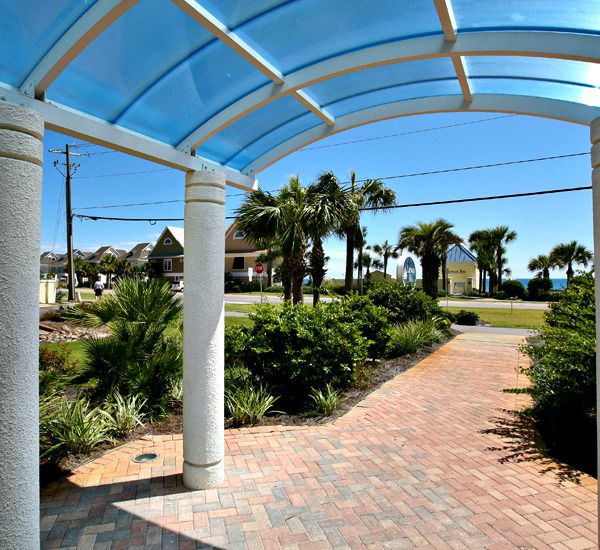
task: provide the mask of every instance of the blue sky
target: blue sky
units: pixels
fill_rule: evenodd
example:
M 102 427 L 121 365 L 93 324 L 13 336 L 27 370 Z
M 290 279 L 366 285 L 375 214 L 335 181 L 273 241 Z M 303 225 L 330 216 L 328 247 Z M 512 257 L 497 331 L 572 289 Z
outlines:
M 400 118 L 357 128 L 318 142 L 279 161 L 258 175 L 260 187 L 275 191 L 292 175 L 298 174 L 307 185 L 323 170 L 332 170 L 345 182 L 352 168 L 359 178 L 373 178 L 590 151 L 589 130 L 586 126 L 526 116 L 507 116 L 491 113 L 452 113 Z M 545 196 L 451 205 L 398 209 L 386 214 L 363 214 L 362 224 L 368 226 L 368 243 L 396 242 L 401 227 L 442 217 L 454 224 L 455 231 L 465 239 L 476 229 L 506 225 L 517 232 L 518 239 L 509 245 L 507 255 L 514 277 L 529 277 L 526 266 L 532 256 L 548 252 L 557 243 L 574 239 L 593 249 L 591 190 Z M 184 176 L 180 172 L 96 146 L 77 149 L 92 155 L 75 159 L 80 165 L 73 180 L 73 209 L 80 213 L 126 217 L 183 217 L 183 203 L 104 209 L 76 210 L 91 206 L 184 199 Z M 591 185 L 590 155 L 573 158 L 444 174 L 385 180 L 396 191 L 399 203 L 413 203 Z M 166 224 L 78 221 L 74 222 L 74 246 L 83 250 L 94 250 L 106 244 L 129 249 L 138 242 L 155 240 Z M 64 178 L 53 165 L 54 160 L 65 157 L 46 152 L 44 165 L 41 250 L 65 251 Z M 345 249 L 343 242 L 332 238 L 325 245 L 330 259 L 328 276 L 342 277 Z M 72 138 L 47 131 L 45 149 L 64 148 L 65 143 L 82 143 Z M 230 216 L 243 198 L 239 190 L 229 188 L 226 214 Z M 435 127 L 483 120 L 495 119 L 441 130 L 423 131 Z M 343 141 L 370 140 L 330 147 Z M 383 136 L 420 131 L 409 135 L 390 137 Z M 563 277 L 559 270 L 552 276 Z M 169 222 L 181 226 L 183 222 Z

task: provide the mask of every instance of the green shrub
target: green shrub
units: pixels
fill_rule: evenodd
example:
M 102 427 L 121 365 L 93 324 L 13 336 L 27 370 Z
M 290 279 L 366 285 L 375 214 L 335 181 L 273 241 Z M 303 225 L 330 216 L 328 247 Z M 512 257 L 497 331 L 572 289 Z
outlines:
M 448 292 L 447 291 L 442 289 L 438 289 L 437 294 L 438 297 L 446 297 L 448 296 Z
M 421 320 L 413 320 L 400 325 L 395 326 L 392 330 L 390 339 L 388 345 L 388 356 L 395 357 L 413 353 L 425 346 L 440 341 L 443 336 L 442 332 L 437 328 L 432 320 L 423 321 Z
M 368 357 L 375 359 L 385 356 L 387 344 L 389 337 L 391 325 L 388 319 L 389 312 L 386 308 L 375 305 L 368 296 L 359 296 L 355 292 L 344 297 L 341 301 L 341 305 L 343 309 L 343 315 L 347 321 L 358 327 L 362 335 L 369 340 Z
M 460 310 L 455 316 L 456 318 L 455 323 L 459 325 L 468 325 L 472 326 L 478 324 L 480 318 L 478 314 L 472 311 Z
M 224 380 L 225 392 L 239 388 L 245 387 L 252 384 L 253 379 L 252 372 L 244 366 L 238 365 L 232 367 L 226 366 L 224 373 Z
M 389 320 L 393 323 L 403 323 L 407 321 L 420 319 L 425 320 L 439 314 L 441 309 L 438 305 L 436 300 L 430 297 L 421 289 L 416 289 L 393 282 L 384 282 L 380 283 L 374 283 L 370 289 L 368 295 L 374 304 L 378 306 L 385 307 L 389 312 Z
M 105 402 L 103 411 L 106 417 L 107 424 L 111 433 L 118 438 L 123 438 L 137 427 L 143 425 L 144 413 L 142 412 L 147 400 L 136 395 L 124 397 L 118 392 L 114 392 Z
M 111 429 L 107 421 L 106 416 L 98 407 L 92 408 L 87 400 L 81 399 L 74 401 L 69 401 L 63 398 L 55 401 L 44 407 L 45 419 L 42 423 L 41 440 L 43 450 L 42 457 L 49 457 L 57 459 L 68 454 L 88 454 L 97 446 L 106 441 L 113 441 L 109 434 Z
M 532 358 L 532 365 L 524 371 L 532 383 L 530 390 L 533 400 L 532 415 L 547 447 L 562 459 L 576 462 L 582 467 L 595 469 L 596 429 L 596 388 L 595 361 L 596 355 L 594 278 L 590 273 L 571 279 L 569 287 L 563 292 L 559 301 L 550 305 L 550 309 L 546 314 L 546 324 L 542 326 L 538 345 L 525 345 L 522 350 Z
M 328 382 L 341 389 L 352 384 L 355 368 L 362 364 L 367 356 L 369 341 L 361 335 L 358 327 L 345 317 L 345 311 L 340 304 L 320 304 L 315 308 L 302 305 L 285 305 L 280 311 L 269 305 L 260 306 L 250 317 L 254 322 L 253 327 L 248 329 L 249 339 L 245 353 L 244 364 L 263 383 L 269 386 L 276 394 L 281 396 L 286 409 L 300 408 L 306 404 L 311 387 L 324 387 Z
M 225 404 L 235 426 L 250 425 L 254 425 L 258 423 L 266 413 L 270 411 L 275 403 L 279 398 L 272 395 L 260 385 L 257 389 L 249 384 L 226 391 L 225 396 Z
M 524 299 L 527 293 L 527 292 L 524 286 L 520 281 L 509 279 L 502 284 L 501 290 L 505 293 L 508 298 Z
M 315 404 L 315 409 L 318 414 L 322 416 L 331 416 L 335 410 L 339 405 L 341 398 L 340 393 L 334 389 L 330 384 L 326 384 L 325 390 L 319 390 L 312 388 L 310 396 Z
M 553 284 L 550 278 L 535 277 L 529 280 L 528 285 L 528 294 L 530 299 L 535 300 L 545 299 L 545 297 L 552 288 Z
M 224 345 L 225 367 L 228 368 L 238 365 L 242 365 L 246 347 L 249 339 L 249 332 L 245 327 L 239 326 L 225 326 Z
M 39 355 L 39 389 L 40 395 L 50 394 L 62 390 L 73 382 L 81 372 L 78 366 L 78 362 L 70 359 L 70 354 L 66 345 L 60 344 L 55 350 L 51 350 L 44 346 L 40 346 Z

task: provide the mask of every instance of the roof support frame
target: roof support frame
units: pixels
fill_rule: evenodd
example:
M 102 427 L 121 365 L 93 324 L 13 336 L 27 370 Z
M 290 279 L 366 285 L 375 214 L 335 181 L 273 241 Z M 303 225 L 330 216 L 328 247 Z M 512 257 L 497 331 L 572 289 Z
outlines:
M 467 72 L 463 56 L 453 56 L 452 61 L 463 96 L 465 102 L 469 103 L 473 101 L 473 96 L 471 91 Z
M 122 15 L 136 4 L 140 0 L 98 0 L 71 26 L 43 57 L 25 79 L 20 87 L 21 92 L 37 99 L 43 99 L 47 89 L 60 75 L 74 58 L 101 33 Z
M 320 82 L 349 73 L 374 67 L 411 61 L 445 57 L 508 55 L 554 58 L 599 63 L 600 59 L 596 36 L 542 31 L 533 33 L 525 31 L 484 31 L 458 34 L 454 43 L 448 43 L 442 35 L 405 40 L 371 47 L 345 54 L 319 62 L 287 75 L 282 85 L 267 84 L 227 107 L 203 123 L 178 144 L 177 148 L 184 151 L 195 149 L 224 129 L 243 117 L 277 99 Z
M 318 103 L 303 90 L 296 90 L 293 94 L 294 97 L 308 109 L 321 119 L 326 125 L 331 127 L 335 125 L 335 118 L 318 104 Z
M 598 109 L 581 104 L 543 98 L 502 94 L 477 94 L 471 103 L 466 103 L 461 95 L 432 97 L 395 102 L 358 111 L 337 118 L 335 128 L 318 125 L 278 145 L 242 169 L 243 173 L 255 175 L 282 158 L 316 141 L 349 129 L 374 122 L 406 116 L 447 112 L 502 112 L 537 116 L 582 124 L 589 124 L 591 120 L 598 116 Z
M 434 2 L 444 34 L 445 40 L 451 43 L 456 41 L 457 35 L 457 27 L 451 2 L 451 0 L 434 0 Z
M 221 165 L 213 161 L 183 153 L 170 145 L 153 139 L 57 104 L 34 99 L 21 93 L 17 90 L 0 85 L 0 101 L 7 101 L 39 111 L 44 120 L 46 128 L 57 131 L 151 161 L 182 171 L 206 170 L 224 172 L 228 185 L 250 192 L 258 186 L 254 177 L 245 175 L 238 171 Z

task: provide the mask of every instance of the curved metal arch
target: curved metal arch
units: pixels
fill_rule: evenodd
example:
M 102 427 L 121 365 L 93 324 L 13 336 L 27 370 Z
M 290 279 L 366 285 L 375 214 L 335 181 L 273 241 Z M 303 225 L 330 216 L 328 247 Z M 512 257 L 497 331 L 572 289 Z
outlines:
M 70 27 L 43 57 L 24 80 L 20 88 L 21 92 L 39 99 L 43 97 L 48 88 L 82 50 L 123 14 L 137 4 L 139 0 L 98 0 Z
M 248 175 L 254 175 L 263 170 L 282 158 L 318 140 L 355 127 L 379 121 L 407 116 L 448 112 L 501 112 L 536 116 L 587 125 L 600 114 L 600 109 L 581 104 L 545 98 L 502 94 L 480 94 L 474 95 L 471 102 L 465 102 L 462 95 L 423 98 L 385 104 L 354 112 L 338 118 L 335 127 L 331 128 L 321 124 L 295 136 L 273 148 L 239 171 Z
M 230 125 L 256 110 L 286 95 L 323 81 L 357 71 L 388 64 L 445 57 L 509 55 L 553 58 L 600 63 L 600 39 L 594 35 L 562 33 L 549 31 L 486 31 L 482 32 L 465 32 L 458 35 L 455 42 L 448 43 L 442 34 L 434 36 L 405 40 L 369 47 L 313 64 L 287 75 L 282 85 L 267 84 L 230 105 L 200 125 L 176 146 L 179 150 L 192 151 Z

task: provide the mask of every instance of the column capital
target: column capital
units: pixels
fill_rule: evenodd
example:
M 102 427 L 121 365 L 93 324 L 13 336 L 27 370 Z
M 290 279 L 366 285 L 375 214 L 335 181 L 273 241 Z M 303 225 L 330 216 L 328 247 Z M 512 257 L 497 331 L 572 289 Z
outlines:
M 219 205 L 225 205 L 226 190 L 226 180 L 225 173 L 205 171 L 186 172 L 185 187 L 185 204 L 197 202 L 202 203 L 211 203 Z
M 44 122 L 42 116 L 38 112 L 26 107 L 0 100 L 0 129 L 16 131 L 37 138 L 38 140 L 43 141 Z

